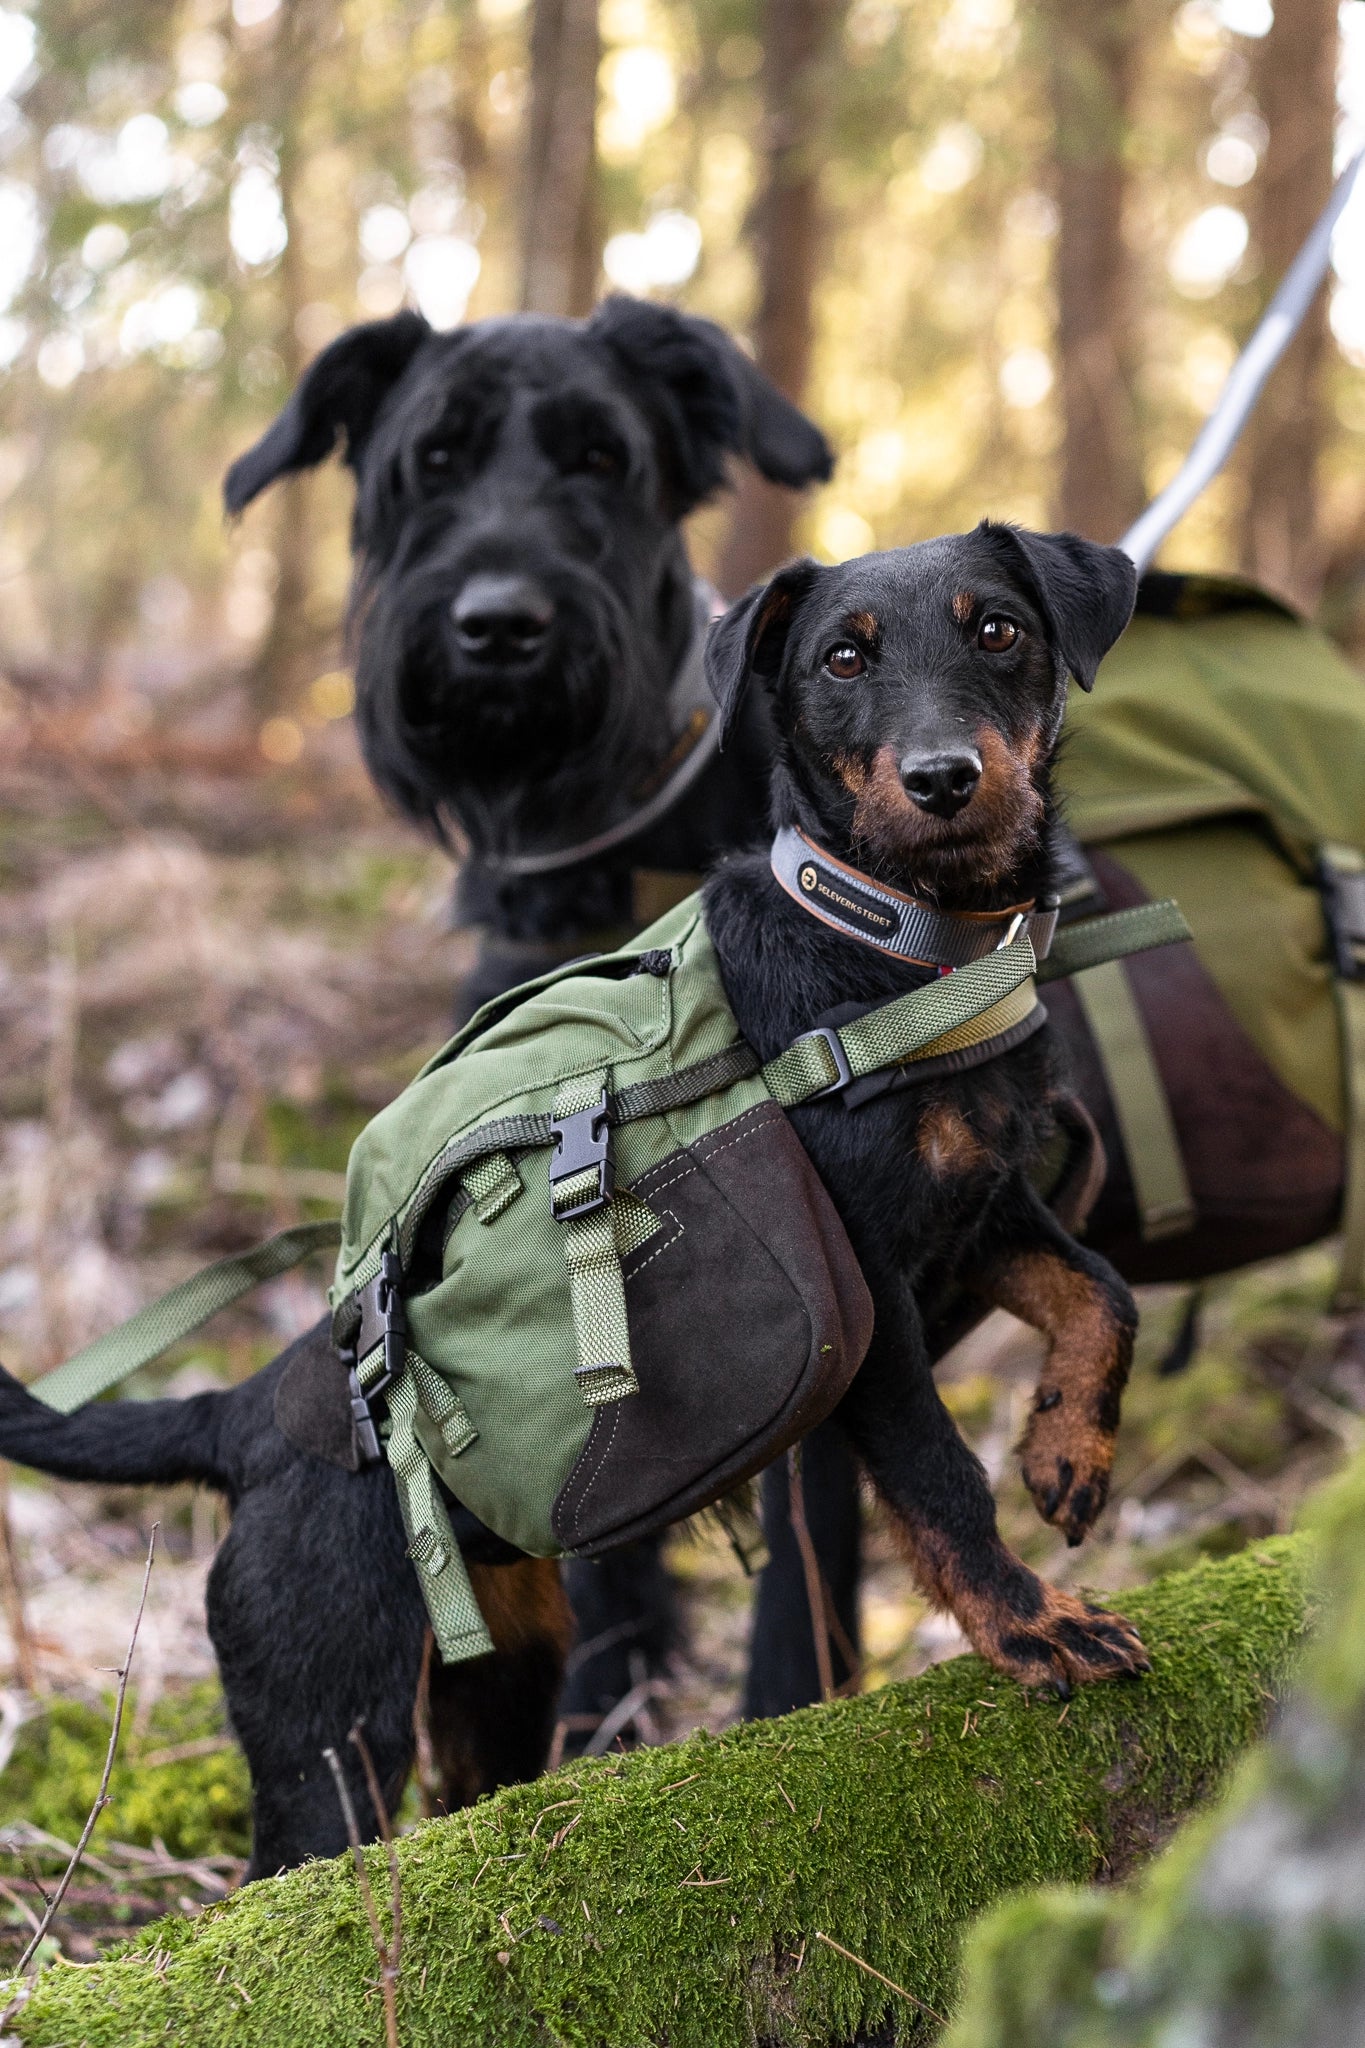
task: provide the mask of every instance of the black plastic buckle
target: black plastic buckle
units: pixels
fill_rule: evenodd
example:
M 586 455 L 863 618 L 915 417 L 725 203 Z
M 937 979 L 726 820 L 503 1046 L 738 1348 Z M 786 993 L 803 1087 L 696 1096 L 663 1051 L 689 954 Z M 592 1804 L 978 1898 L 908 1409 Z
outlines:
M 402 1271 L 397 1253 L 386 1250 L 381 1256 L 380 1273 L 361 1293 L 361 1327 L 357 1335 L 357 1348 L 350 1353 L 349 1378 L 352 1417 L 361 1451 L 367 1462 L 374 1462 L 380 1449 L 372 1404 L 384 1394 L 405 1367 L 408 1335 L 401 1289 Z M 379 1347 L 367 1340 L 366 1325 L 373 1329 L 369 1306 L 370 1300 L 380 1325 L 379 1340 L 383 1348 L 383 1370 L 367 1387 L 361 1384 L 358 1372 L 358 1350 L 362 1342 L 366 1359 Z
M 557 1220 L 581 1217 L 601 1209 L 610 1201 L 614 1187 L 614 1166 L 610 1156 L 610 1134 L 608 1096 L 605 1083 L 598 1103 L 553 1121 L 550 1129 L 557 1148 L 550 1162 L 549 1175 L 552 1210 Z M 575 1176 L 594 1169 L 598 1178 L 595 1191 L 565 1203 L 556 1199 L 556 1189 Z
M 363 1467 L 379 1462 L 382 1452 L 375 1419 L 367 1394 L 361 1386 L 356 1368 L 353 1364 L 348 1369 L 348 1381 L 352 1422 L 361 1463 Z
M 793 1048 L 807 1040 L 818 1039 L 824 1043 L 831 1056 L 838 1079 L 803 1100 L 807 1102 L 819 1100 L 834 1094 L 851 1085 L 854 1079 L 845 1050 L 835 1028 L 831 1026 L 819 1026 L 801 1034 L 793 1041 Z
M 1335 971 L 1343 980 L 1365 979 L 1365 870 L 1344 869 L 1325 854 L 1318 862 L 1318 876 L 1333 953 Z

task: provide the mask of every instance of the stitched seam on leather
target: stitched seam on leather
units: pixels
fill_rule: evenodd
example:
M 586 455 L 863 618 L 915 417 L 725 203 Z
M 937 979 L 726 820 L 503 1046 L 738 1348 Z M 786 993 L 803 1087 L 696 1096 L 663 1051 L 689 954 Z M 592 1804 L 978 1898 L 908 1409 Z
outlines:
M 586 1504 L 587 1496 L 599 1476 L 611 1449 L 619 1420 L 621 1403 L 617 1402 L 612 1404 L 611 1426 L 600 1456 L 593 1470 L 585 1477 L 573 1513 L 575 1524 L 579 1519 Z
M 672 1235 L 667 1238 L 637 1265 L 630 1265 L 624 1269 L 624 1278 L 628 1283 L 666 1250 L 679 1241 L 685 1233 L 685 1228 L 678 1220 L 675 1213 L 666 1209 L 663 1213 L 673 1221 L 675 1228 Z
M 762 1102 L 728 1124 L 698 1140 L 692 1148 L 700 1159 L 705 1159 L 752 1134 L 752 1129 L 740 1131 L 738 1137 L 726 1135 L 736 1131 L 741 1124 L 749 1124 L 753 1119 L 761 1118 L 766 1122 L 772 1121 L 773 1111 L 779 1119 L 783 1114 L 779 1106 L 771 1102 Z
M 682 1179 L 698 1171 L 697 1163 L 689 1158 L 685 1164 L 678 1168 L 676 1155 L 661 1162 L 641 1176 L 626 1191 L 643 1198 L 656 1195 Z M 654 1177 L 666 1169 L 672 1169 L 667 1180 L 654 1184 Z M 641 1195 L 641 1190 L 645 1190 L 645 1195 Z

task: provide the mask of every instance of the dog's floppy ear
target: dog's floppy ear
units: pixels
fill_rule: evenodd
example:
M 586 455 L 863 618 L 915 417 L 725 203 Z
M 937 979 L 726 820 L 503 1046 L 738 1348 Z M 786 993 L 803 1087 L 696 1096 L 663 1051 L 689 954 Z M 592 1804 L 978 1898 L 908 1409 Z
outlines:
M 259 441 L 229 468 L 223 488 L 228 513 L 239 514 L 264 488 L 284 474 L 318 465 L 331 455 L 340 436 L 345 438 L 345 459 L 353 469 L 383 400 L 406 370 L 416 351 L 432 332 L 422 315 L 408 310 L 387 319 L 353 327 L 327 346 L 309 367 L 281 413 Z
M 733 726 L 751 678 L 772 682 L 780 668 L 790 627 L 800 603 L 820 573 L 820 565 L 807 558 L 791 563 L 766 583 L 755 585 L 712 626 L 705 649 L 705 678 L 721 710 L 720 741 L 722 748 Z
M 985 520 L 978 530 L 1009 558 L 1014 569 L 1022 567 L 1042 607 L 1058 652 L 1080 687 L 1090 691 L 1101 659 L 1122 633 L 1134 610 L 1138 574 L 1130 558 L 1118 548 L 1090 542 L 1072 533 L 1043 534 Z
M 588 323 L 588 332 L 608 348 L 635 388 L 661 439 L 675 514 L 687 513 L 724 484 L 726 453 L 741 453 L 768 479 L 794 487 L 829 478 L 833 467 L 833 454 L 821 431 L 779 392 L 720 327 L 711 322 L 647 301 L 615 296 L 603 301 Z

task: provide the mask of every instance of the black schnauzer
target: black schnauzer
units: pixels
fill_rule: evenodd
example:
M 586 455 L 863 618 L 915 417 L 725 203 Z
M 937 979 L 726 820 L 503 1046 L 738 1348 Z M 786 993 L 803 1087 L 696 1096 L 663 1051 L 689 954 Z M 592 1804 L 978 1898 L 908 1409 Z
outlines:
M 228 473 L 225 499 L 235 514 L 280 475 L 324 462 L 340 442 L 356 480 L 352 621 L 360 742 L 375 782 L 413 820 L 442 834 L 453 824 L 469 846 L 458 886 L 457 921 L 481 928 L 479 960 L 457 994 L 457 1024 L 486 1000 L 575 954 L 622 941 L 666 903 L 633 903 L 635 878 L 660 870 L 682 895 L 720 852 L 755 841 L 764 819 L 772 738 L 766 707 L 756 699 L 737 722 L 722 756 L 701 660 L 708 608 L 691 577 L 680 522 L 724 483 L 727 455 L 741 454 L 769 478 L 795 487 L 828 476 L 833 458 L 822 435 L 714 324 L 641 301 L 610 299 L 585 322 L 519 316 L 437 335 L 412 311 L 347 332 L 320 354 L 272 428 Z M 564 1704 L 570 1716 L 603 1711 L 629 1689 L 634 1655 L 658 1669 L 677 1634 L 676 1598 L 655 1542 L 567 1571 L 580 1637 Z M 821 1546 L 839 1611 L 856 1631 L 857 1536 L 846 1512 Z M 779 1540 L 760 1594 L 755 1641 L 786 1655 L 788 1595 Z M 811 1518 L 822 1540 L 820 1472 L 847 1464 L 842 1448 L 819 1437 L 810 1448 Z
M 696 873 L 720 851 L 750 838 L 765 795 L 769 738 L 763 711 L 745 719 L 721 759 L 700 666 L 707 617 L 687 561 L 680 522 L 724 484 L 728 455 L 744 455 L 768 478 L 796 487 L 829 476 L 833 458 L 823 436 L 714 324 L 645 302 L 615 297 L 582 322 L 521 315 L 437 334 L 413 311 L 348 331 L 321 353 L 270 430 L 228 473 L 224 495 L 234 514 L 282 474 L 322 463 L 341 441 L 356 479 L 352 623 L 360 741 L 373 779 L 404 812 L 442 835 L 453 824 L 469 845 L 456 903 L 459 922 L 483 928 L 483 956 L 460 996 L 460 1021 L 485 999 L 633 924 L 632 875 L 641 869 Z
M 916 1576 L 998 1669 L 1027 1683 L 1071 1684 L 1145 1669 L 1143 1649 L 1127 1623 L 1044 1584 L 1000 1543 L 987 1480 L 934 1391 L 930 1358 L 963 1304 L 1001 1303 L 1046 1333 L 1051 1345 L 1024 1446 L 1024 1473 L 1044 1516 L 1077 1540 L 1102 1507 L 1136 1316 L 1129 1293 L 1109 1265 L 1071 1240 L 1031 1190 L 1027 1172 L 1050 1136 L 1056 1079 L 1044 1029 L 968 1074 L 949 1063 L 850 1109 L 835 1096 L 794 1112 L 802 1136 L 845 1220 L 877 1305 L 874 1345 L 836 1417 L 896 1514 Z M 1133 571 L 1120 553 L 1073 539 L 989 528 L 828 570 L 801 563 L 743 602 L 713 635 L 707 665 L 728 724 L 740 715 L 751 679 L 767 683 L 779 733 L 774 822 L 797 828 L 834 857 L 961 919 L 1031 903 L 1048 889 L 1049 780 L 1068 668 L 1085 685 L 1132 608 Z M 387 1467 L 351 1473 L 294 1447 L 275 1423 L 275 1394 L 284 1366 L 303 1349 L 329 1352 L 326 1322 L 242 1387 L 181 1401 L 97 1404 L 62 1417 L 0 1372 L 0 1455 L 66 1478 L 137 1484 L 197 1480 L 227 1494 L 234 1520 L 209 1576 L 208 1615 L 230 1713 L 253 1773 L 253 1877 L 345 1846 L 345 1829 L 322 1753 L 363 1719 L 386 1805 L 395 1805 L 411 1764 L 426 1618 Z M 554 1564 L 520 1558 L 456 1505 L 454 1518 L 497 1649 L 493 1658 L 430 1671 L 427 1710 L 447 1806 L 544 1766 L 568 1634 Z M 784 892 L 763 855 L 736 857 L 707 884 L 707 915 L 729 995 L 746 1037 L 767 1058 L 808 1028 L 887 1001 L 935 974 L 825 925 Z M 357 1809 L 377 1824 L 357 1777 Z

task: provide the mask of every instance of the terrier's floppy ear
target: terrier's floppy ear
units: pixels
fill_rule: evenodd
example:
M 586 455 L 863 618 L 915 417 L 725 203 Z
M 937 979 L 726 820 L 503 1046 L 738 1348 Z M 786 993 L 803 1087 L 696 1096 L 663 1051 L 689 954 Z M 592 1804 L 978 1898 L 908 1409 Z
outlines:
M 790 627 L 801 602 L 820 573 L 820 564 L 805 558 L 790 564 L 765 584 L 755 585 L 712 626 L 705 649 L 705 678 L 720 708 L 720 746 L 725 746 L 752 676 L 771 683 L 780 669 Z
M 229 468 L 224 485 L 225 506 L 231 515 L 239 514 L 263 489 L 284 474 L 318 465 L 331 455 L 340 436 L 345 438 L 345 459 L 353 470 L 382 403 L 432 331 L 420 314 L 406 310 L 389 319 L 358 325 L 339 336 L 314 359 L 281 413 L 259 441 Z
M 1070 532 L 1042 534 L 987 520 L 978 528 L 1017 570 L 1022 567 L 1043 611 L 1057 651 L 1080 687 L 1090 691 L 1101 659 L 1122 633 L 1134 610 L 1138 576 L 1131 559 L 1118 548 L 1090 542 Z
M 650 302 L 615 295 L 599 305 L 588 324 L 588 333 L 605 344 L 636 389 L 639 402 L 653 420 L 665 462 L 672 512 L 680 517 L 724 484 L 726 453 L 742 453 L 766 478 L 795 488 L 828 478 L 833 468 L 833 454 L 821 431 L 778 391 L 722 329 L 711 322 Z

